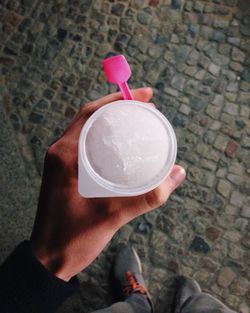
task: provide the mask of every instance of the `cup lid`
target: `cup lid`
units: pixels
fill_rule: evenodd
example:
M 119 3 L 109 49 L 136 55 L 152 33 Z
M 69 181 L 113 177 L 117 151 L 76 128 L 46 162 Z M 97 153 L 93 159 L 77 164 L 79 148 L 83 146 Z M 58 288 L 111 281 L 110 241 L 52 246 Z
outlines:
M 169 174 L 175 162 L 177 150 L 177 145 L 175 133 L 171 125 L 164 115 L 154 108 L 145 103 L 133 100 L 123 100 L 111 103 L 101 108 L 92 115 L 83 127 L 79 141 L 80 147 L 79 151 L 81 159 L 89 174 L 98 184 L 112 191 L 118 192 L 125 195 L 132 195 L 141 194 L 153 189 L 159 185 Z

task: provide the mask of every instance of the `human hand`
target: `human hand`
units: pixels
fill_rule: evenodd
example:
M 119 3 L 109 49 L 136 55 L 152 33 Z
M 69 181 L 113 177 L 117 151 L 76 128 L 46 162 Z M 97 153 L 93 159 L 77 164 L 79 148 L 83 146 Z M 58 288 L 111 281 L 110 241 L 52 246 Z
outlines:
M 44 170 L 37 213 L 31 237 L 31 243 L 36 256 L 41 263 L 56 276 L 66 281 L 91 264 L 111 239 L 118 229 L 133 219 L 156 208 L 165 203 L 170 195 L 185 179 L 185 171 L 182 167 L 175 165 L 169 177 L 157 188 L 143 195 L 133 197 L 83 198 L 78 192 L 78 139 L 83 125 L 94 112 L 105 104 L 122 99 L 121 93 L 115 93 L 85 105 L 74 118 L 62 136 L 50 146 L 45 157 Z M 132 91 L 134 99 L 147 103 L 152 97 L 152 88 L 141 88 Z

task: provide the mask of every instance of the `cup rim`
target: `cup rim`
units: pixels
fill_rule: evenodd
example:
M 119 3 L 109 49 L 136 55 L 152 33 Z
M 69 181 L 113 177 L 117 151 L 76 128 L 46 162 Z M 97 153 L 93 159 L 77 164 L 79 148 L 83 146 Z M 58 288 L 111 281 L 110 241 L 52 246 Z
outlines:
M 161 112 L 145 103 L 140 101 L 134 100 L 119 100 L 110 103 L 100 108 L 95 112 L 91 116 L 87 121 L 83 127 L 80 134 L 79 141 L 79 149 L 80 159 L 84 167 L 90 176 L 97 184 L 106 189 L 112 192 L 118 193 L 118 194 L 130 196 L 142 194 L 152 190 L 160 185 L 170 173 L 175 163 L 177 152 L 177 141 L 175 133 L 172 126 L 168 120 Z M 140 107 L 149 111 L 158 117 L 164 125 L 170 139 L 169 144 L 170 147 L 168 156 L 165 164 L 168 165 L 149 182 L 140 186 L 133 187 L 125 186 L 121 184 L 117 184 L 110 181 L 102 177 L 94 170 L 89 161 L 87 156 L 86 147 L 86 140 L 89 130 L 96 119 L 102 115 L 102 113 L 109 109 L 110 107 L 119 105 L 120 104 L 130 104 L 132 103 L 138 107 Z

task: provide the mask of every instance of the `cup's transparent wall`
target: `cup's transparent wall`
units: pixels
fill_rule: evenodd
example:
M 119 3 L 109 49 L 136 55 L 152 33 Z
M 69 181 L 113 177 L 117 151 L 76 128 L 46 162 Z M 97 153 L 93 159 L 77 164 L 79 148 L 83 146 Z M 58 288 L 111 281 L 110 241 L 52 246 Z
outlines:
M 131 100 L 123 100 L 119 101 L 113 102 L 101 108 L 91 116 L 84 126 L 79 137 L 78 154 L 78 189 L 80 194 L 85 197 L 90 198 L 97 197 L 134 196 L 143 194 L 159 186 L 164 179 L 169 175 L 175 163 L 177 150 L 177 143 L 174 131 L 171 125 L 164 115 L 157 110 L 142 102 Z M 90 163 L 86 151 L 86 140 L 88 132 L 92 125 L 96 120 L 99 117 L 107 110 L 114 106 L 118 106 L 126 103 L 131 105 L 131 103 L 135 106 L 139 107 L 142 109 L 147 110 L 153 114 L 164 124 L 169 140 L 169 151 L 166 164 L 162 170 L 152 181 L 140 186 L 132 188 L 129 186 L 124 186 L 110 182 L 101 177 L 98 173 L 95 172 Z

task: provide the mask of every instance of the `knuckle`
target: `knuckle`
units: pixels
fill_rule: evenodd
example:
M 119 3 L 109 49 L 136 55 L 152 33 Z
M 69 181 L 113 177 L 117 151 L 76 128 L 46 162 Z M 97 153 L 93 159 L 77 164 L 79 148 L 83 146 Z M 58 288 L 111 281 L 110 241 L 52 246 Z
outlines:
M 81 107 L 80 112 L 82 113 L 87 112 L 92 109 L 93 103 L 91 102 L 89 102 L 85 104 Z
M 164 194 L 162 190 L 158 187 L 147 194 L 146 200 L 149 206 L 153 208 L 153 207 L 157 207 L 163 205 L 166 201 L 165 195 Z
M 58 145 L 55 143 L 50 146 L 49 147 L 47 150 L 47 155 L 50 157 L 54 157 L 58 155 L 59 154 L 58 151 L 58 147 L 57 149 Z
M 85 118 L 89 118 L 94 112 L 95 111 L 93 103 L 94 102 L 90 102 L 86 104 L 81 107 L 79 111 L 80 116 L 84 116 Z
M 52 144 L 48 149 L 46 155 L 46 160 L 50 162 L 50 164 L 63 163 L 63 153 L 60 152 L 60 148 L 58 144 L 56 143 L 54 144 Z
M 51 170 L 60 170 L 62 176 L 63 175 L 67 175 L 68 179 L 71 177 L 72 178 L 77 177 L 78 170 L 77 155 L 78 154 L 73 151 L 69 150 L 67 146 L 65 146 L 65 142 L 59 140 L 59 141 L 49 147 L 46 154 L 45 158 L 46 164 L 50 169 Z
M 80 109 L 80 111 L 79 109 L 80 114 L 84 113 L 86 109 L 86 105 L 83 105 Z

